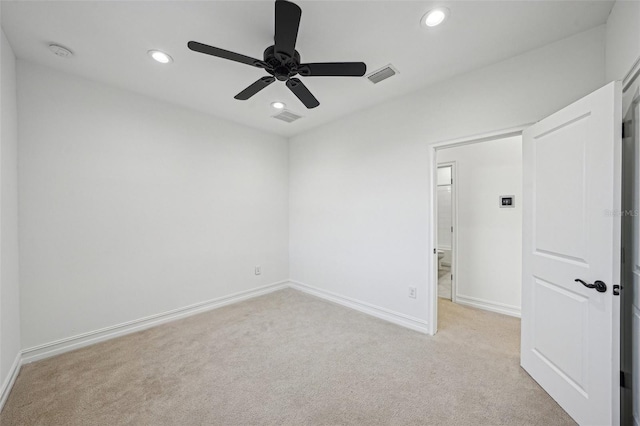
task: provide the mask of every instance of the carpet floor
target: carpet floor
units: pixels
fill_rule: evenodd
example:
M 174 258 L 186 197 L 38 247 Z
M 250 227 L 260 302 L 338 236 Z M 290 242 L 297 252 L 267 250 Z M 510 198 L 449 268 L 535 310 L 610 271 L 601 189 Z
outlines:
M 452 287 L 451 272 L 451 268 L 447 266 L 441 266 L 438 271 L 438 297 L 450 300 L 452 299 Z
M 568 415 L 519 367 L 519 323 L 518 319 L 456 305 L 443 299 L 439 300 L 440 331 L 433 338 L 299 292 L 287 289 L 23 366 L 0 418 L 0 425 L 410 425 L 555 425 L 574 424 Z

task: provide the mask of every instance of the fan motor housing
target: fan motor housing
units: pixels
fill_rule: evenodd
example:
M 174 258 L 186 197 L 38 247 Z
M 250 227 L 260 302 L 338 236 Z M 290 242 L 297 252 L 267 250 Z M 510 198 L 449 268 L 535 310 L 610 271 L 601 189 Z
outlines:
M 300 56 L 298 51 L 294 51 L 294 56 L 292 58 L 285 54 L 275 52 L 275 47 L 273 45 L 264 50 L 264 62 L 269 66 L 265 70 L 280 81 L 286 81 L 297 74 L 298 74 L 298 69 L 300 65 Z

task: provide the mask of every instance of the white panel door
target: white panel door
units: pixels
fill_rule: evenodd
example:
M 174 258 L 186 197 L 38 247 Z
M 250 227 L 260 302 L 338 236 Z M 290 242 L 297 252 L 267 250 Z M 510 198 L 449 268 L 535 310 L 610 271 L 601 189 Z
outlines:
M 579 424 L 606 425 L 619 423 L 619 297 L 613 295 L 613 285 L 620 285 L 620 217 L 614 213 L 620 210 L 621 91 L 619 83 L 612 83 L 524 130 L 523 137 L 524 184 L 522 314 L 521 365 Z M 606 292 L 601 292 L 580 283 L 578 279 L 590 285 L 600 281 L 606 284 Z

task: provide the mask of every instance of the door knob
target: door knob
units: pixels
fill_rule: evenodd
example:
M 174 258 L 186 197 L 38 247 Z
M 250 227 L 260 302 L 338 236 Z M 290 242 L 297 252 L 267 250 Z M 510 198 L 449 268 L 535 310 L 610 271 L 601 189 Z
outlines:
M 580 279 L 575 279 L 575 282 L 578 282 L 584 285 L 585 287 L 590 288 L 595 288 L 596 290 L 597 291 L 602 293 L 606 292 L 607 288 L 606 284 L 603 282 L 599 280 L 595 281 L 594 284 L 589 284 L 584 281 Z

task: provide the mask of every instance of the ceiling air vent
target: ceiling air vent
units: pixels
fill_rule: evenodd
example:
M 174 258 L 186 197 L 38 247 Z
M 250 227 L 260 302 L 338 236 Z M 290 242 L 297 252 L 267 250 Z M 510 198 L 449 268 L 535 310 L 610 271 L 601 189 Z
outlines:
M 303 117 L 286 110 L 284 110 L 278 114 L 272 117 L 289 123 L 291 123 Z
M 376 84 L 395 75 L 399 73 L 397 69 L 390 64 L 386 66 L 369 74 L 367 77 L 372 83 Z

